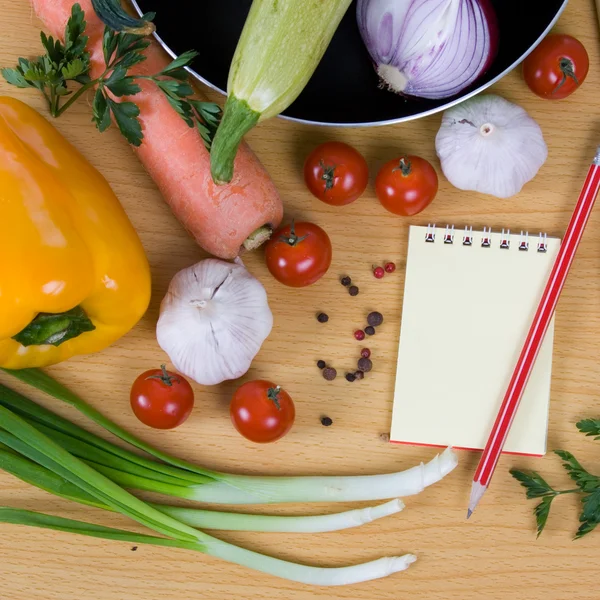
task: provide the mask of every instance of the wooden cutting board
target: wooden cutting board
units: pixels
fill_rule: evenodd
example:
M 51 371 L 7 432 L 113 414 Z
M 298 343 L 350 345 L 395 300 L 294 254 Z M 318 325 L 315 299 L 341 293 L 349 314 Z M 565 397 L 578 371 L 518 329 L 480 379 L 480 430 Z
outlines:
M 352 143 L 366 156 L 373 174 L 384 161 L 402 152 L 418 153 L 439 167 L 433 146 L 441 115 L 401 125 L 372 129 L 320 129 L 275 119 L 260 126 L 248 136 L 252 146 L 272 174 L 286 204 L 288 217 L 315 220 L 329 232 L 335 249 L 331 273 L 309 290 L 292 290 L 278 285 L 266 272 L 260 252 L 247 258 L 248 268 L 265 283 L 275 318 L 274 329 L 247 378 L 271 378 L 286 388 L 296 400 L 297 422 L 292 432 L 278 444 L 261 447 L 245 442 L 232 428 L 228 418 L 228 402 L 235 384 L 231 383 L 208 389 L 196 386 L 197 406 L 188 423 L 173 432 L 155 432 L 144 427 L 129 413 L 128 392 L 135 375 L 166 360 L 153 335 L 160 301 L 173 274 L 204 256 L 171 215 L 151 181 L 117 132 L 97 133 L 90 121 L 89 97 L 55 122 L 58 128 L 103 172 L 120 198 L 145 245 L 152 268 L 154 297 L 149 311 L 137 328 L 107 351 L 55 367 L 51 372 L 120 424 L 163 449 L 212 468 L 247 473 L 294 474 L 369 474 L 399 470 L 433 457 L 433 449 L 388 445 L 379 438 L 389 428 L 403 286 L 408 224 L 434 223 L 527 229 L 562 235 L 595 147 L 600 141 L 600 46 L 593 1 L 572 0 L 555 29 L 576 35 L 587 47 L 592 64 L 586 84 L 572 98 L 558 102 L 541 101 L 527 89 L 517 69 L 492 90 L 525 107 L 540 123 L 549 147 L 549 161 L 518 197 L 505 200 L 455 190 L 441 176 L 439 196 L 426 212 L 408 220 L 388 215 L 375 200 L 372 182 L 363 198 L 345 208 L 329 207 L 312 198 L 303 185 L 301 164 L 314 145 L 332 138 Z M 404 513 L 357 529 L 321 535 L 218 533 L 221 538 L 279 557 L 328 567 L 409 551 L 420 557 L 410 571 L 382 580 L 342 589 L 311 588 L 262 575 L 196 553 L 123 544 L 11 526 L 0 526 L 0 596 L 7 600 L 176 600 L 238 598 L 392 600 L 403 597 L 425 600 L 542 600 L 575 597 L 579 600 L 598 599 L 600 533 L 573 543 L 579 506 L 576 497 L 560 497 L 552 511 L 546 533 L 536 542 L 531 503 L 507 471 L 514 466 L 539 470 L 560 487 L 568 483 L 556 457 L 539 459 L 504 456 L 490 490 L 471 522 L 464 520 L 469 484 L 478 455 L 461 452 L 459 467 L 446 481 L 407 501 Z M 578 418 L 600 415 L 600 211 L 595 210 L 558 308 L 548 448 L 568 448 L 594 470 L 600 447 L 574 430 Z M 38 54 L 40 24 L 32 15 L 27 0 L 0 0 L 0 66 L 12 66 L 18 57 Z M 70 504 L 0 473 L 0 503 L 123 527 L 130 526 L 122 517 Z M 314 363 L 322 357 L 341 371 L 353 367 L 360 347 L 351 334 L 375 308 L 387 319 L 375 338 L 369 340 L 375 366 L 370 378 L 350 384 L 341 377 L 331 384 L 322 380 Z M 347 505 L 273 507 L 276 514 L 301 514 L 351 508 Z M 41 98 L 30 90 L 19 90 L 0 82 L 0 93 L 16 96 L 45 112 Z M 379 282 L 370 275 L 370 265 L 394 259 L 399 271 Z M 348 273 L 362 289 L 359 296 L 351 299 L 340 285 L 337 276 Z M 34 394 L 63 415 L 84 423 L 76 413 Z M 317 325 L 314 314 L 324 309 L 332 317 L 326 326 Z M 333 426 L 324 429 L 318 421 L 323 414 L 333 418 Z

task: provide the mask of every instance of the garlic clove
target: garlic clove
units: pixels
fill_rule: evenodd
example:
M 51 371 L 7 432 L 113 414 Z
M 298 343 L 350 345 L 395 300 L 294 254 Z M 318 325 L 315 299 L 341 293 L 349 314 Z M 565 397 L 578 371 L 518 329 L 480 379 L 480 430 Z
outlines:
M 442 171 L 452 185 L 460 189 L 490 194 L 500 198 L 507 198 L 519 193 L 523 186 L 534 177 L 547 158 L 548 152 L 540 127 L 524 109 L 496 95 L 489 94 L 475 97 L 444 112 L 441 126 L 436 137 L 436 151 L 441 162 Z
M 202 385 L 214 385 L 226 380 L 237 379 L 246 373 L 272 328 L 273 320 L 264 286 L 241 265 L 215 259 L 207 259 L 176 274 L 161 304 L 160 316 L 157 326 L 157 341 L 180 372 Z

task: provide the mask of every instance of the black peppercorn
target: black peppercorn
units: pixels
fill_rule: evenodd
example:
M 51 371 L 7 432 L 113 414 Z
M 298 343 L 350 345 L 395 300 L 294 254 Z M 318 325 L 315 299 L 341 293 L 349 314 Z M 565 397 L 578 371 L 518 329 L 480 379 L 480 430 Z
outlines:
M 372 362 L 370 359 L 366 358 L 360 358 L 357 363 L 358 369 L 364 373 L 371 371 L 372 367 Z
M 323 323 L 324 323 L 328 322 L 329 318 L 329 316 L 325 313 L 322 312 L 318 314 L 317 317 L 318 322 Z
M 356 286 L 350 286 L 349 289 L 349 293 L 351 296 L 355 296 L 358 295 L 359 291 L 359 288 Z
M 370 326 L 365 327 L 364 331 L 366 334 L 371 336 L 375 334 L 375 329 L 373 326 L 369 325 Z
M 343 276 L 340 281 L 343 286 L 346 287 L 350 286 L 351 282 L 351 278 L 348 276 Z
M 356 371 L 354 374 L 356 380 L 362 380 L 364 377 L 364 373 L 361 371 Z
M 345 376 L 346 380 L 350 382 L 354 382 L 356 378 L 355 374 L 353 373 L 347 373 Z
M 333 368 L 329 367 L 323 369 L 323 376 L 326 380 L 331 381 L 335 379 L 337 375 L 337 371 Z
M 318 360 L 317 363 L 318 368 L 320 369 L 324 369 L 326 366 L 326 362 L 323 360 Z
M 367 318 L 368 325 L 375 327 L 380 326 L 383 322 L 383 317 L 381 313 L 377 312 L 370 312 Z
M 321 423 L 322 425 L 327 427 L 332 425 L 333 422 L 331 418 L 326 416 L 325 416 L 321 418 Z

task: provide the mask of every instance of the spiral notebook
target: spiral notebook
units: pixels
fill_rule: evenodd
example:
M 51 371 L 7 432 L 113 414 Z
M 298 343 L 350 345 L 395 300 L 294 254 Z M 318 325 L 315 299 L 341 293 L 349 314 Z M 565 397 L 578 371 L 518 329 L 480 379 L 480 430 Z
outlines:
M 392 442 L 476 449 L 484 447 L 501 403 L 560 245 L 559 239 L 521 233 L 464 230 L 455 230 L 453 225 L 442 228 L 411 226 L 410 233 L 395 391 L 390 438 Z M 545 455 L 550 392 L 554 319 L 547 333 L 504 448 L 506 452 L 534 455 Z

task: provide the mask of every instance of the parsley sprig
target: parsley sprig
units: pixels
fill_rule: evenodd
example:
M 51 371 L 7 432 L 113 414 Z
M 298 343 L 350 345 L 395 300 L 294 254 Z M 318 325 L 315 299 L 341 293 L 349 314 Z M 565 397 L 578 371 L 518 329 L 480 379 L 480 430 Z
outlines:
M 581 494 L 582 509 L 579 518 L 580 525 L 575 535 L 576 539 L 580 538 L 593 530 L 600 522 L 600 477 L 589 473 L 570 452 L 563 450 L 554 451 L 562 460 L 562 464 L 569 476 L 574 481 L 576 488 L 556 491 L 536 472 L 528 473 L 515 469 L 510 470 L 511 475 L 520 482 L 526 490 L 526 497 L 530 499 L 541 498 L 541 502 L 535 507 L 534 512 L 536 519 L 538 536 L 542 533 L 547 521 L 553 500 L 560 495 L 572 493 Z M 595 439 L 600 439 L 600 420 L 586 419 L 577 423 L 577 428 L 588 436 L 595 436 Z
M 58 117 L 89 90 L 96 87 L 93 103 L 93 121 L 101 133 L 110 127 L 113 120 L 128 142 L 135 146 L 141 145 L 143 138 L 139 107 L 131 100 L 117 102 L 114 98 L 133 97 L 141 91 L 140 82 L 145 79 L 156 85 L 189 127 L 196 127 L 208 150 L 220 121 L 221 110 L 218 105 L 193 99 L 194 91 L 188 82 L 188 73 L 186 69 L 197 55 L 195 51 L 186 51 L 155 75 L 141 75 L 129 73 L 132 67 L 146 60 L 144 52 L 150 43 L 146 36 L 123 32 L 118 32 L 106 27 L 103 38 L 104 72 L 93 80 L 90 75 L 91 64 L 90 55 L 86 50 L 87 43 L 85 14 L 80 5 L 75 3 L 65 29 L 64 43 L 41 32 L 41 42 L 47 54 L 32 60 L 19 57 L 17 66 L 13 69 L 5 68 L 0 71 L 6 82 L 21 88 L 37 88 L 47 100 L 51 116 Z M 74 82 L 80 86 L 75 92 L 69 88 Z M 143 17 L 150 22 L 154 15 L 149 13 Z

